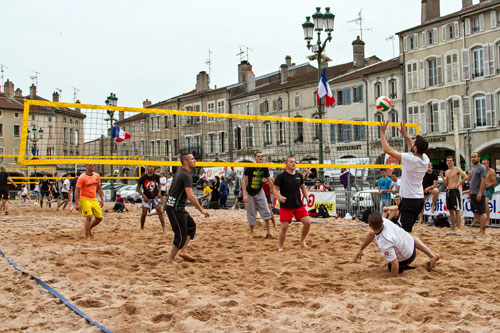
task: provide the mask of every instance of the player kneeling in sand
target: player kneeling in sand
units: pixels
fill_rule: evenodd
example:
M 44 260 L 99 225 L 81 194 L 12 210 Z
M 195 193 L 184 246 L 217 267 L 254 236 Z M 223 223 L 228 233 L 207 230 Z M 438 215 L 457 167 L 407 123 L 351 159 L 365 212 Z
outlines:
M 190 174 L 195 167 L 196 161 L 192 154 L 182 154 L 181 157 L 182 168 L 178 170 L 174 176 L 167 198 L 165 205 L 165 209 L 174 233 L 174 239 L 172 248 L 167 261 L 168 264 L 175 263 L 174 260 L 177 253 L 180 249 L 180 256 L 187 261 L 195 261 L 195 259 L 187 253 L 188 242 L 194 238 L 196 231 L 196 225 L 193 219 L 185 209 L 187 199 L 189 199 L 193 206 L 197 208 L 205 217 L 209 217 L 209 213 L 202 208 L 193 193 L 192 186 L 192 178 Z
M 85 164 L 86 172 L 79 176 L 76 186 L 75 195 L 75 209 L 78 211 L 82 210 L 82 215 L 86 218 L 84 229 L 86 238 L 91 238 L 92 236 L 91 230 L 102 221 L 102 213 L 101 208 L 104 204 L 104 195 L 101 186 L 101 180 L 99 174 L 93 172 L 94 168 L 94 164 Z M 96 190 L 100 197 L 100 202 L 97 201 L 96 194 Z M 91 220 L 94 215 L 94 221 Z
M 281 226 L 278 243 L 279 243 L 278 251 L 283 251 L 283 246 L 285 239 L 287 230 L 289 225 L 292 221 L 292 217 L 295 216 L 296 221 L 300 221 L 303 225 L 300 241 L 302 247 L 306 248 L 307 246 L 305 240 L 310 228 L 311 221 L 309 215 L 304 206 L 300 197 L 300 190 L 305 197 L 308 198 L 308 193 L 301 174 L 296 171 L 296 162 L 294 157 L 288 157 L 285 164 L 286 166 L 286 170 L 277 176 L 273 188 L 273 193 L 280 203 L 280 216 Z
M 389 220 L 385 219 L 377 212 L 374 212 L 369 215 L 368 220 L 369 225 L 372 230 L 367 234 L 354 260 L 355 262 L 362 257 L 364 248 L 369 245 L 374 238 L 381 253 L 389 262 L 388 268 L 394 278 L 405 270 L 416 268 L 409 266 L 416 257 L 416 249 L 419 249 L 429 256 L 430 260 L 426 269 L 430 271 L 439 259 L 439 255 L 433 252 L 421 241 L 417 237 L 413 236 L 400 227 Z

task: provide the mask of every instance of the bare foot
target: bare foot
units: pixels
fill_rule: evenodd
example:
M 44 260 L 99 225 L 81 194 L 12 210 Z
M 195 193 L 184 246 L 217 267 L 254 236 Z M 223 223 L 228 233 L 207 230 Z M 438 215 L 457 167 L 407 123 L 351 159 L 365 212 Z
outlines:
M 278 251 L 279 252 L 283 252 L 284 249 L 283 248 L 279 248 Z
M 186 253 L 179 253 L 179 256 L 185 260 L 186 261 L 191 262 L 195 262 L 196 260 L 195 258 Z
M 270 234 L 266 234 L 265 238 L 267 239 L 271 239 L 274 237 Z
M 428 271 L 431 271 L 434 267 L 437 262 L 440 258 L 440 256 L 436 254 L 428 263 L 427 268 Z
M 307 249 L 309 248 L 305 241 L 301 242 L 301 244 L 302 248 Z
M 177 263 L 173 260 L 167 259 L 166 264 L 169 265 L 176 265 Z

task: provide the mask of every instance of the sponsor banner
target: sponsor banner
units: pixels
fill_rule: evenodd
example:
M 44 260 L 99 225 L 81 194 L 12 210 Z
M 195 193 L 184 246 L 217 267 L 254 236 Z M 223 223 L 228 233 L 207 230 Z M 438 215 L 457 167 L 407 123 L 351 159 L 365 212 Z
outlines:
M 104 198 L 105 201 L 111 201 L 111 190 L 107 189 L 105 190 L 103 190 Z
M 324 163 L 327 164 L 369 164 L 369 158 L 363 158 L 344 158 L 332 160 L 325 160 Z M 352 168 L 347 170 L 357 178 L 364 180 L 368 174 L 368 169 L 362 169 Z M 326 177 L 334 178 L 338 179 L 341 174 L 341 169 L 324 169 L 324 173 Z M 313 161 L 314 163 L 318 163 L 317 161 Z
M 219 179 L 222 176 L 224 176 L 227 168 L 225 167 L 211 167 L 207 168 L 205 167 L 203 168 L 209 180 L 213 179 L 216 177 L 214 176 L 219 176 Z
M 500 193 L 498 192 L 493 194 L 493 198 L 489 202 L 490 215 L 490 219 L 500 219 Z M 434 208 L 436 213 L 444 213 L 449 216 L 449 212 L 446 206 L 446 192 L 440 192 Z M 462 209 L 464 217 L 473 217 L 472 207 L 467 194 L 462 195 Z M 432 202 L 430 194 L 425 201 L 424 208 L 424 215 L 431 215 L 431 208 Z
M 336 197 L 335 192 L 309 192 L 308 198 L 313 199 L 310 206 L 307 199 L 301 194 L 302 203 L 304 204 L 307 211 L 314 209 L 318 210 L 319 207 L 322 203 L 326 207 L 331 217 L 336 215 L 335 209 L 336 207 Z M 273 207 L 279 209 L 279 201 L 273 198 Z

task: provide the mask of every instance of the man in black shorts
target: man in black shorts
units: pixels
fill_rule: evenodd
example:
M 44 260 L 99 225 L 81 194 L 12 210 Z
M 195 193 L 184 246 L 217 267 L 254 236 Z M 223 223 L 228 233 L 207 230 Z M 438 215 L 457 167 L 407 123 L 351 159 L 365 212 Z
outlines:
M 142 197 L 142 211 L 140 223 L 141 223 L 141 229 L 144 229 L 145 222 L 148 211 L 155 209 L 158 215 L 164 233 L 165 230 L 165 222 L 162 207 L 164 203 L 164 198 L 160 192 L 160 177 L 154 173 L 154 166 L 148 165 L 146 174 L 141 177 L 137 185 L 136 190 Z
M 380 132 L 381 141 L 384 152 L 388 154 L 401 162 L 402 166 L 402 172 L 400 190 L 401 202 L 399 206 L 400 213 L 399 217 L 399 221 L 405 231 L 411 232 L 414 224 L 418 217 L 424 205 L 424 195 L 422 183 L 422 179 L 427 171 L 428 165 L 430 161 L 428 157 L 425 153 L 428 147 L 428 143 L 422 136 L 418 136 L 413 141 L 406 132 L 406 122 L 402 121 L 399 131 L 411 148 L 411 153 L 400 153 L 393 149 L 389 144 L 385 136 L 385 132 L 389 122 L 381 123 Z
M 40 207 L 43 208 L 43 202 L 44 198 L 47 198 L 47 204 L 49 204 L 51 195 L 50 196 L 50 191 L 52 187 L 52 183 L 49 179 L 48 180 L 46 175 L 44 175 L 43 179 L 39 182 L 40 194 Z
M 174 233 L 174 241 L 169 256 L 167 260 L 167 264 L 175 264 L 174 260 L 176 255 L 180 250 L 179 256 L 188 261 L 195 261 L 195 259 L 187 253 L 187 247 L 190 240 L 194 239 L 196 231 L 196 224 L 185 208 L 187 198 L 205 217 L 209 218 L 209 213 L 202 208 L 193 193 L 192 186 L 192 178 L 190 174 L 195 167 L 196 161 L 192 154 L 182 154 L 181 157 L 182 168 L 178 170 L 174 176 L 171 187 L 170 187 L 165 205 L 165 209 Z
M 450 214 L 451 230 L 455 232 L 456 228 L 461 229 L 461 204 L 462 198 L 460 193 L 459 188 L 463 183 L 468 180 L 467 176 L 460 168 L 455 166 L 455 160 L 453 156 L 447 156 L 446 163 L 449 169 L 443 174 L 441 171 L 441 176 L 446 187 L 446 205 L 448 210 Z
M 480 158 L 478 152 L 472 152 L 471 158 L 473 166 L 471 174 L 470 185 L 470 198 L 473 214 L 474 212 L 474 220 L 479 221 L 480 225 L 480 233 L 485 234 L 487 219 L 485 212 L 486 181 L 487 173 L 486 167 L 480 163 Z
M 15 187 L 16 185 L 7 172 L 5 167 L 1 165 L 0 170 L 0 196 L 1 204 L 0 209 L 4 211 L 6 216 L 7 214 L 8 216 L 8 203 L 9 197 L 8 182 L 11 182 Z

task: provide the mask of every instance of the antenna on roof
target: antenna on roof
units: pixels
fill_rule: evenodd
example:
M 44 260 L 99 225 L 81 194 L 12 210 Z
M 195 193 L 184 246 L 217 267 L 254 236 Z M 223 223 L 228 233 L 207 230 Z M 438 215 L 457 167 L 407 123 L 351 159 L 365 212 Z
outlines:
M 361 8 L 358 14 L 358 18 L 348 21 L 346 22 L 349 23 L 354 22 L 360 26 L 359 31 L 360 29 L 360 39 L 363 40 L 363 30 L 367 31 L 371 31 L 373 29 L 369 28 L 363 28 L 362 24 L 363 22 L 362 12 L 362 8 Z M 353 30 L 355 29 L 350 29 Z M 357 30 L 356 28 L 355 30 Z
M 36 74 L 32 76 L 30 76 L 31 81 L 32 79 L 34 84 L 36 86 L 38 86 L 38 75 L 42 73 L 35 71 L 30 71 Z
M 246 57 L 247 59 L 245 60 L 249 61 L 249 50 L 253 52 L 253 49 L 248 47 L 249 46 L 241 45 L 240 46 L 240 51 L 242 46 L 243 47 L 246 48 Z
M 74 91 L 73 102 L 76 103 L 77 97 L 77 93 L 81 90 L 75 87 L 71 86 L 71 87 Z
M 386 41 L 387 41 L 391 40 L 392 41 L 393 57 L 394 59 L 395 55 L 395 47 L 394 45 L 395 35 L 391 35 L 387 37 L 386 36 Z
M 244 50 L 243 52 L 242 47 L 241 45 L 239 46 L 240 52 L 235 55 L 240 57 L 240 62 L 244 61 L 243 60 Z
M 204 62 L 208 65 L 209 79 L 211 75 L 211 67 L 212 69 L 211 64 L 212 66 L 211 56 L 212 52 L 209 48 L 208 51 L 208 59 Z
M 3 85 L 4 79 L 4 68 L 8 69 L 8 67 L 2 64 L 0 64 L 1 79 L 0 84 L 1 85 Z

